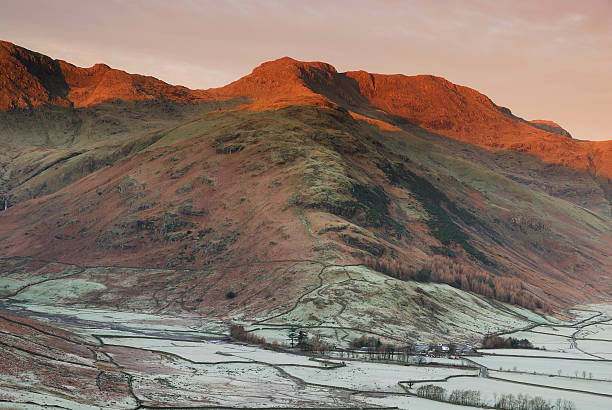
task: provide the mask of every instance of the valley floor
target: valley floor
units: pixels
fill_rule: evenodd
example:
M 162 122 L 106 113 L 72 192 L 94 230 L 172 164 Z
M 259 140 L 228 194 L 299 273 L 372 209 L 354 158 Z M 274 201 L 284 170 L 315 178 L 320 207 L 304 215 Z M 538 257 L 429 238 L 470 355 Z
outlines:
M 467 408 L 416 396 L 418 386 L 433 384 L 443 387 L 449 395 L 454 390 L 477 390 L 482 404 L 492 406 L 501 395 L 520 393 L 554 402 L 559 398 L 573 402 L 578 410 L 612 408 L 612 305 L 595 305 L 576 309 L 574 322 L 547 324 L 535 323 L 507 335 L 528 339 L 543 350 L 492 349 L 459 360 L 431 359 L 418 365 L 416 360 L 386 361 L 368 360 L 368 356 L 348 357 L 307 355 L 294 352 L 265 350 L 259 346 L 228 342 L 228 322 L 191 315 L 174 315 L 124 312 L 8 301 L 0 306 L 0 408 L 24 409 L 45 407 L 77 409 L 100 408 L 216 408 L 265 407 L 288 408 L 351 408 L 376 407 L 432 409 Z M 282 334 L 285 330 L 275 329 L 279 339 Z M 261 325 L 253 324 L 253 329 L 260 329 Z

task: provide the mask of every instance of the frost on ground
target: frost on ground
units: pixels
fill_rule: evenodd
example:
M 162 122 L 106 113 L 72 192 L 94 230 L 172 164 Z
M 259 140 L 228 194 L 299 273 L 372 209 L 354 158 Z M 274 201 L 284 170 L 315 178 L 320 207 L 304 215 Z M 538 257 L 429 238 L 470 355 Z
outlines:
M 318 362 L 311 360 L 309 356 L 276 352 L 257 347 L 226 343 L 218 343 L 202 341 L 198 342 L 159 339 L 122 337 L 116 338 L 103 338 L 104 344 L 116 345 L 163 352 L 174 354 L 190 361 L 208 363 L 218 363 L 230 361 L 255 361 L 273 364 L 291 364 L 307 366 L 318 366 Z
M 612 362 L 600 359 L 612 354 L 612 342 L 608 341 L 610 327 L 608 313 L 597 313 L 592 305 L 571 323 L 560 324 L 555 320 L 513 309 L 487 306 L 483 299 L 444 285 L 409 283 L 401 285 L 364 268 L 325 270 L 320 288 L 314 287 L 291 309 L 255 323 L 242 319 L 241 325 L 269 339 L 287 343 L 287 330 L 296 323 L 310 335 L 318 335 L 342 345 L 368 331 L 385 342 L 400 344 L 404 339 L 447 342 L 427 339 L 447 328 L 458 337 L 472 336 L 482 318 L 480 331 L 508 326 L 524 330 L 504 333 L 513 337 L 528 339 L 547 350 L 495 349 L 470 359 L 490 370 L 489 378 L 477 377 L 477 370 L 458 366 L 470 361 L 439 358 L 425 359 L 423 365 L 403 365 L 371 360 L 374 356 L 354 354 L 364 360 L 349 359 L 336 354 L 327 364 L 304 354 L 267 350 L 257 346 L 226 342 L 229 323 L 186 313 L 174 315 L 38 304 L 1 305 L 8 310 L 0 313 L 32 322 L 24 328 L 5 320 L 2 341 L 11 346 L 3 355 L 18 368 L 29 362 L 32 378 L 6 372 L 0 379 L 0 400 L 25 403 L 74 408 L 101 405 L 107 408 L 135 407 L 139 401 L 146 407 L 342 407 L 395 406 L 402 408 L 447 409 L 455 406 L 409 395 L 397 382 L 410 381 L 417 383 L 409 391 L 414 393 L 419 385 L 434 383 L 450 391 L 457 389 L 478 390 L 489 403 L 499 394 L 520 392 L 553 401 L 560 397 L 574 402 L 579 409 L 609 408 L 612 379 Z M 425 307 L 402 307 L 402 297 L 434 301 Z M 46 377 L 50 363 L 59 368 L 66 380 Z M 350 328 L 351 323 L 367 323 L 368 318 L 379 318 L 374 328 Z M 40 300 L 50 296 L 33 285 L 28 296 Z M 361 293 L 348 286 L 355 279 L 367 282 Z M 388 321 L 384 300 L 400 316 Z M 349 293 L 351 305 L 338 305 Z M 53 292 L 59 294 L 65 290 L 54 287 Z M 45 334 L 35 330 L 46 325 Z M 497 314 L 501 315 L 498 323 L 494 323 Z M 558 389 L 581 390 L 573 392 Z
M 560 336 L 564 336 L 569 337 L 577 330 L 573 327 L 550 326 L 544 325 L 533 327 L 532 332 L 539 332 L 552 334 Z
M 144 401 L 150 405 L 192 406 L 228 406 L 241 407 L 246 405 L 250 407 L 317 407 L 324 403 L 332 403 L 338 406 L 357 406 L 361 402 L 351 399 L 349 395 L 322 387 L 305 386 L 285 376 L 275 368 L 259 364 L 247 364 L 185 365 L 177 364 L 189 371 L 183 374 L 161 375 L 138 374 L 135 378 L 135 389 Z
M 15 408 L 11 403 L 11 407 L 5 407 L 1 402 L 29 403 L 30 408 L 44 408 L 53 407 L 77 410 L 96 410 L 100 408 L 93 401 L 89 404 L 69 399 L 71 397 L 58 395 L 48 392 L 36 392 L 30 391 L 30 386 L 21 386 L 9 387 L 0 385 L 0 408 Z M 111 405 L 106 408 L 120 409 L 132 407 L 135 403 L 119 403 L 116 405 Z
M 597 357 L 608 360 L 612 360 L 612 340 L 593 340 L 581 339 L 576 341 L 579 347 L 585 351 L 589 352 L 590 356 Z
M 514 383 L 507 381 L 496 380 L 489 378 L 458 377 L 449 379 L 447 382 L 430 383 L 443 387 L 449 392 L 456 390 L 476 390 L 480 392 L 482 400 L 490 405 L 493 403 L 496 398 L 504 394 L 512 394 L 516 395 L 520 393 L 529 396 L 538 396 L 548 401 L 554 402 L 559 398 L 574 402 L 578 410 L 609 409 L 612 402 L 612 398 L 588 393 L 580 393 Z M 414 388 L 419 388 L 417 384 Z
M 458 369 L 442 367 L 410 366 L 377 363 L 357 362 L 350 361 L 343 367 L 332 369 L 333 370 L 283 366 L 283 369 L 292 375 L 308 382 L 358 390 L 388 392 L 403 392 L 398 382 L 409 380 L 440 380 L 452 375 L 477 375 L 477 371 L 469 369 Z
M 460 410 L 481 409 L 476 407 L 451 404 L 449 403 L 435 401 L 413 396 L 390 395 L 386 396 L 353 395 L 364 400 L 373 405 L 383 407 L 387 407 L 403 409 L 434 410 Z
M 475 362 L 484 366 L 492 370 L 517 371 L 535 374 L 542 374 L 556 376 L 560 375 L 576 377 L 585 374 L 592 374 L 592 378 L 600 380 L 612 380 L 612 362 L 607 362 L 595 360 L 572 360 L 557 358 L 521 357 L 497 356 L 490 356 L 486 356 L 470 358 Z
M 543 375 L 535 375 L 527 373 L 490 371 L 489 376 L 508 380 L 567 389 L 598 393 L 612 395 L 612 386 L 612 382 L 606 381 L 589 380 L 587 375 L 587 379 L 583 379 L 574 377 Z M 612 396 L 609 399 L 612 400 Z
M 561 351 L 557 351 L 533 349 L 503 349 L 479 349 L 478 352 L 487 355 L 511 356 L 534 357 L 559 358 L 572 359 L 592 359 L 591 355 L 582 352 L 576 349 L 568 349 Z
M 608 322 L 604 323 L 596 324 L 584 327 L 580 331 L 576 333 L 575 338 L 595 339 L 600 339 L 605 340 L 612 341 L 612 322 Z
M 520 340 L 525 339 L 530 341 L 534 347 L 554 351 L 570 351 L 572 344 L 571 338 L 565 336 L 545 334 L 531 331 L 520 331 L 506 335 Z
M 447 285 L 398 280 L 361 266 L 331 267 L 321 272 L 321 283 L 312 285 L 294 306 L 283 311 L 276 311 L 268 317 L 259 318 L 251 328 L 257 335 L 276 340 L 282 339 L 290 326 L 299 326 L 320 334 L 331 343 L 343 345 L 363 333 L 370 333 L 394 343 L 410 340 L 416 342 L 477 342 L 483 333 L 490 333 L 504 329 L 525 327 L 531 323 L 556 324 L 560 320 L 550 317 L 545 317 L 525 309 L 489 300 Z

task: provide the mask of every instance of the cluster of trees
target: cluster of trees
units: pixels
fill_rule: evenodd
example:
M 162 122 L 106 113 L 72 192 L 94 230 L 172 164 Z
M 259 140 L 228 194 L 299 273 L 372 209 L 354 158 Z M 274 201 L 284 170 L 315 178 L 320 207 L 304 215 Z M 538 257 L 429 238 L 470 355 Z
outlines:
M 332 345 L 323 341 L 319 337 L 313 336 L 315 337 L 311 337 L 309 341 L 301 347 L 302 350 L 324 354 L 324 353 L 334 349 L 336 347 Z
M 445 283 L 463 290 L 472 292 L 504 302 L 521 306 L 531 309 L 537 309 L 548 311 L 549 309 L 542 301 L 529 293 L 520 279 L 495 276 L 486 271 L 472 265 L 465 260 L 455 259 L 442 255 L 434 255 L 423 267 L 419 269 L 390 257 L 375 258 L 370 256 L 364 257 L 363 263 L 370 268 L 401 280 L 414 280 L 422 282 L 432 282 Z
M 453 390 L 449 395 L 447 401 L 451 403 L 460 405 L 469 406 L 478 406 L 482 404 L 481 396 L 480 395 L 480 391 L 467 389 L 469 390 Z
M 443 387 L 431 384 L 427 384 L 429 385 L 424 385 L 417 388 L 416 393 L 419 397 L 435 400 L 442 401 L 446 401 L 447 392 Z
M 558 399 L 555 401 L 548 401 L 539 396 L 533 397 L 522 394 L 515 395 L 511 394 L 504 394 L 500 396 L 495 396 L 493 408 L 508 410 L 576 410 L 575 403 L 562 399 Z M 449 394 L 443 387 L 431 384 L 418 387 L 416 393 L 419 397 L 461 405 L 477 407 L 490 406 L 481 397 L 480 391 L 476 390 L 454 390 Z
M 301 347 L 305 346 L 308 342 L 308 337 L 305 331 L 303 330 L 299 330 L 298 332 L 297 328 L 291 328 L 288 334 L 288 338 L 290 342 L 290 346 L 294 348 L 297 344 L 297 347 Z
M 440 401 L 448 402 L 461 405 L 478 407 L 484 404 L 480 396 L 480 391 L 474 390 L 453 390 L 449 395 L 443 387 L 431 384 L 421 386 L 416 390 L 416 394 L 420 397 Z
M 310 352 L 316 352 L 322 354 L 335 348 L 335 346 L 329 344 L 323 341 L 320 336 L 316 335 L 309 338 L 307 334 L 304 330 L 299 330 L 299 332 L 297 328 L 290 328 L 288 335 L 288 339 L 290 342 L 291 347 L 297 347 L 301 349 L 299 350 Z
M 501 348 L 526 349 L 534 349 L 534 347 L 530 341 L 526 339 L 519 339 L 511 337 L 504 338 L 499 336 L 490 336 L 488 335 L 483 338 L 482 347 L 486 349 Z
M 519 394 L 516 396 L 512 394 L 504 394 L 495 398 L 494 407 L 499 409 L 508 410 L 575 410 L 576 408 L 574 402 L 559 398 L 555 401 L 548 401 L 539 396 L 533 397 L 523 394 Z
M 377 338 L 373 337 L 369 337 L 364 334 L 359 337 L 349 342 L 349 347 L 353 349 L 359 349 L 365 347 L 377 349 L 382 346 L 382 342 Z
M 288 337 L 291 347 L 297 347 L 306 352 L 314 352 L 322 354 L 335 349 L 335 346 L 323 341 L 319 335 L 315 335 L 309 338 L 304 330 L 297 331 L 297 328 L 291 328 L 288 334 Z M 241 325 L 232 324 L 230 327 L 230 335 L 233 340 L 241 341 L 247 343 L 260 345 L 264 348 L 274 350 L 290 347 L 285 344 L 279 344 L 276 340 L 268 343 L 265 338 L 248 331 Z
M 349 342 L 349 348 L 357 350 L 364 348 L 368 348 L 368 352 L 372 355 L 376 355 L 378 360 L 394 360 L 397 351 L 399 354 L 399 349 L 395 345 L 391 344 L 385 344 L 380 341 L 380 339 L 374 337 L 370 337 L 363 335 Z
M 266 342 L 265 337 L 260 337 L 253 333 L 247 331 L 244 327 L 240 325 L 232 324 L 230 327 L 230 335 L 232 339 L 248 343 L 255 344 L 265 344 Z
M 281 346 L 280 346 L 277 341 L 273 341 L 272 343 L 268 343 L 264 337 L 260 337 L 253 333 L 246 330 L 243 326 L 239 325 L 232 324 L 230 327 L 230 335 L 232 339 L 239 341 L 245 342 L 251 344 L 257 344 L 267 349 L 278 351 Z

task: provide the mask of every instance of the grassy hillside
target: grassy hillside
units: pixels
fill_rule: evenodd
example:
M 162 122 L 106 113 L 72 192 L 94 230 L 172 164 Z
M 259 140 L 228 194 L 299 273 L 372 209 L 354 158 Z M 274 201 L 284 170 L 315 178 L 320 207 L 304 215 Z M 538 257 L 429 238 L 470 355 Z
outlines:
M 590 210 L 546 191 L 570 183 L 571 175 L 563 172 L 557 180 L 548 166 L 527 155 L 495 153 L 421 131 L 386 131 L 352 117 L 345 109 L 294 106 L 268 111 L 233 110 L 204 113 L 171 127 L 109 140 L 100 139 L 42 148 L 42 154 L 30 148 L 9 161 L 14 206 L 0 214 L 2 254 L 78 262 L 85 265 L 167 269 L 207 269 L 198 286 L 213 287 L 220 297 L 191 303 L 192 309 L 210 310 L 230 288 L 238 295 L 231 303 L 246 311 L 255 306 L 260 313 L 299 296 L 299 290 L 316 280 L 317 264 L 365 264 L 399 279 L 441 282 L 508 302 L 545 310 L 575 302 L 597 299 L 609 284 L 611 223 L 603 202 Z M 514 173 L 508 161 L 522 161 L 535 171 L 530 177 L 550 175 L 546 182 L 534 185 L 521 180 L 522 167 Z M 277 264 L 287 260 L 315 264 L 293 276 Z M 184 296 L 168 293 L 165 297 L 170 306 L 187 302 Z M 149 276 L 138 284 L 142 289 L 158 279 Z M 174 276 L 162 280 L 180 284 L 184 279 Z M 124 300 L 138 295 L 129 292 Z

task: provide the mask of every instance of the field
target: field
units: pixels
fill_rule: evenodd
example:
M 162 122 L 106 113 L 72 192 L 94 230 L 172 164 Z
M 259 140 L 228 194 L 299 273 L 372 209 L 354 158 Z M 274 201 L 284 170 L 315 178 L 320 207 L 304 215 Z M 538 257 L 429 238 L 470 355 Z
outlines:
M 573 402 L 578 409 L 605 408 L 611 401 L 612 373 L 611 310 L 608 305 L 580 306 L 564 313 L 566 321 L 488 299 L 447 285 L 396 280 L 361 265 L 319 265 L 308 262 L 277 266 L 289 272 L 319 269 L 314 280 L 302 282 L 302 293 L 264 315 L 233 315 L 234 320 L 215 319 L 183 309 L 163 309 L 166 281 L 140 290 L 144 295 L 124 303 L 126 291 L 141 281 L 173 274 L 196 281 L 207 272 L 142 269 L 97 268 L 23 260 L 3 259 L 9 273 L 0 285 L 4 298 L 0 308 L 0 321 L 6 333 L 0 333 L 4 349 L 2 360 L 22 370 L 2 375 L 0 400 L 79 409 L 106 403 L 107 408 L 164 407 L 274 406 L 279 407 L 355 407 L 382 406 L 431 409 L 450 408 L 454 405 L 417 396 L 419 387 L 433 383 L 446 389 L 446 400 L 455 389 L 480 391 L 479 405 L 492 405 L 500 395 L 519 392 L 549 400 L 560 398 Z M 276 350 L 229 341 L 229 326 L 232 322 L 243 326 L 249 334 L 286 347 L 290 329 L 295 328 L 330 345 L 345 349 L 351 341 L 365 335 L 399 347 L 408 343 L 464 343 L 475 347 L 484 333 L 529 340 L 536 349 L 487 349 L 461 359 L 396 356 L 393 361 L 381 361 L 379 356 L 365 352 L 332 351 L 324 356 L 281 347 Z M 77 301 L 84 298 L 101 301 L 87 306 Z M 55 369 L 55 377 L 48 378 L 48 365 Z M 107 307 L 115 299 L 120 310 Z
M 0 324 L 12 333 L 0 333 L 4 347 L 0 360 L 17 366 L 27 360 L 28 370 L 4 374 L 0 380 L 0 402 L 23 403 L 23 408 L 47 405 L 73 409 L 97 408 L 100 403 L 110 409 L 146 407 L 240 407 L 246 405 L 250 407 L 380 407 L 438 409 L 469 408 L 416 396 L 420 386 L 433 384 L 445 388 L 447 400 L 454 389 L 479 391 L 479 405 L 491 405 L 504 394 L 524 394 L 553 402 L 560 398 L 574 403 L 577 409 L 608 409 L 612 401 L 612 362 L 596 357 L 612 354 L 611 343 L 602 339 L 607 335 L 610 318 L 604 311 L 597 316 L 575 317 L 574 322 L 547 324 L 532 322 L 531 329 L 508 333 L 517 337 L 533 337 L 533 342 L 547 350 L 513 349 L 483 350 L 481 354 L 457 360 L 439 358 L 381 361 L 374 355 L 307 354 L 294 349 L 282 348 L 276 351 L 253 345 L 228 341 L 229 330 L 226 322 L 188 314 L 180 315 L 124 312 L 109 310 L 22 303 L 0 305 Z M 278 341 L 287 342 L 287 329 L 272 327 L 265 336 L 277 335 Z M 576 335 L 588 336 L 597 335 L 598 339 L 575 338 Z M 54 377 L 47 377 L 49 367 L 54 370 Z M 546 325 L 552 332 L 542 333 Z M 485 378 L 480 376 L 486 367 Z
M 612 398 L 611 396 L 602 396 L 591 394 L 572 392 L 536 386 L 532 386 L 488 378 L 471 378 L 460 377 L 450 379 L 446 382 L 442 383 L 433 383 L 445 387 L 449 392 L 456 389 L 463 390 L 476 390 L 480 392 L 483 401 L 490 404 L 494 402 L 495 398 L 504 394 L 512 394 L 516 395 L 520 393 L 533 397 L 538 396 L 553 402 L 559 398 L 568 400 L 576 403 L 578 409 L 604 409 L 609 408 Z

